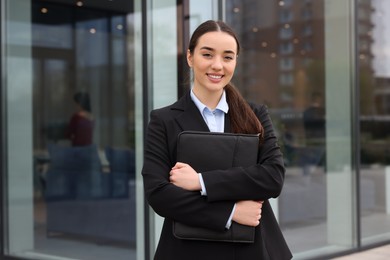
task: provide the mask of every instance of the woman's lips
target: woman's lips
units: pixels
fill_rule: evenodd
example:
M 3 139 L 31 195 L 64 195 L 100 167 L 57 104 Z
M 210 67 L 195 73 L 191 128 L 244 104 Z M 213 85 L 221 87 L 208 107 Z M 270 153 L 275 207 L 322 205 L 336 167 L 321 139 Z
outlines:
M 224 75 L 211 74 L 207 74 L 208 78 L 213 82 L 217 82 L 221 81 L 221 80 L 223 76 Z

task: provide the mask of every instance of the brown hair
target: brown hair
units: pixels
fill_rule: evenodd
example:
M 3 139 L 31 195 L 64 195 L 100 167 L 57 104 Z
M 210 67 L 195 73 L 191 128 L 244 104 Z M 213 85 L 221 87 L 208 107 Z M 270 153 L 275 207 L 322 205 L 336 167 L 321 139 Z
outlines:
M 235 133 L 256 134 L 260 133 L 261 140 L 263 138 L 264 134 L 263 128 L 259 120 L 249 105 L 239 92 L 230 81 L 225 87 L 227 102 L 229 106 L 230 123 L 232 132 Z M 225 22 L 209 20 L 199 25 L 192 35 L 189 44 L 188 49 L 192 55 L 200 37 L 205 34 L 209 32 L 214 32 L 218 31 L 227 33 L 234 38 L 237 44 L 237 56 L 240 51 L 240 45 L 237 37 L 235 33 Z
M 77 92 L 73 97 L 75 102 L 79 105 L 80 105 L 82 109 L 86 111 L 91 112 L 91 108 L 89 94 L 85 92 Z

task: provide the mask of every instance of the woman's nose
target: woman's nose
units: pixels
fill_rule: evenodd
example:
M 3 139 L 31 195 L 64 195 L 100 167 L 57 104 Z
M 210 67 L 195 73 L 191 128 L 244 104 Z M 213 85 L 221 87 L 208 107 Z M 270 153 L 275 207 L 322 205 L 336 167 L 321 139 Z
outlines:
M 223 66 L 222 63 L 221 59 L 217 57 L 213 60 L 212 67 L 212 69 L 217 70 L 221 70 Z

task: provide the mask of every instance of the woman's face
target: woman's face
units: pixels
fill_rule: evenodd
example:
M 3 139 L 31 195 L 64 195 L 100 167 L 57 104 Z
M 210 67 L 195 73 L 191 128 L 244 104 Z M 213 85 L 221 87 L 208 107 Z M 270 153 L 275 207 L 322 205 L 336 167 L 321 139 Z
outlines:
M 235 38 L 224 32 L 208 32 L 200 37 L 192 55 L 189 50 L 187 54 L 187 59 L 189 66 L 193 69 L 194 77 L 194 90 L 199 91 L 218 92 L 222 92 L 223 88 L 229 83 L 233 75 L 236 66 L 237 52 L 237 44 Z

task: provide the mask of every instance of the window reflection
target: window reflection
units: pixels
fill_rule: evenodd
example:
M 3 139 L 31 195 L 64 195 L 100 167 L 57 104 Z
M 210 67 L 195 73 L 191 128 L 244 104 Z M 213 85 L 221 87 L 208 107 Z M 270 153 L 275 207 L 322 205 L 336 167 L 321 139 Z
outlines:
M 293 35 L 293 29 L 292 29 L 288 27 L 286 28 L 287 27 L 282 27 L 281 29 L 280 27 L 279 35 L 281 39 L 290 39 Z
M 279 17 L 280 17 L 279 19 L 281 23 L 285 23 L 289 22 L 293 20 L 293 12 L 289 10 L 282 10 L 284 9 L 280 10 Z
M 325 46 L 332 40 L 326 38 L 325 23 L 333 18 L 326 18 L 326 1 L 237 1 L 227 1 L 227 11 L 238 5 L 241 10 L 251 9 L 252 12 L 227 12 L 227 20 L 239 34 L 245 51 L 240 55 L 238 69 L 234 80 L 249 101 L 263 103 L 269 106 L 284 152 L 287 169 L 285 187 L 279 199 L 279 220 L 294 253 L 307 251 L 328 246 L 332 239 L 328 236 L 333 212 L 327 208 L 329 193 L 332 189 L 329 174 L 333 171 L 327 167 L 327 142 L 334 142 L 333 138 L 338 138 L 325 131 L 338 119 L 327 116 L 327 112 L 333 109 L 326 104 L 332 104 L 327 95 L 336 87 L 343 88 L 348 86 L 328 86 L 325 81 L 328 73 L 325 69 L 325 65 L 333 62 L 324 58 L 329 56 L 325 51 Z M 389 134 L 390 96 L 388 91 L 390 84 L 390 61 L 388 52 L 389 18 L 390 3 L 385 0 L 361 0 L 356 3 L 358 50 L 356 58 L 359 68 L 358 78 L 360 97 L 359 103 L 360 115 L 360 202 L 363 244 L 369 244 L 390 239 L 390 230 L 386 228 L 390 222 L 388 215 L 390 211 L 388 189 L 387 185 L 390 181 L 390 151 Z M 249 24 L 256 24 L 257 30 L 255 34 L 245 27 Z M 298 241 L 300 236 L 306 238 L 310 236 L 310 246 L 304 241 Z M 338 30 L 334 30 L 333 36 L 337 35 Z M 352 183 L 343 183 L 347 187 Z M 256 8 L 256 15 L 251 15 Z
M 281 58 L 280 63 L 280 70 L 283 71 L 293 70 L 294 68 L 294 61 L 291 57 L 287 57 L 285 58 Z
M 280 1 L 276 3 L 272 1 L 247 1 L 227 1 L 227 10 L 231 10 L 230 5 L 234 6 L 239 4 L 241 10 L 253 9 L 257 4 L 258 8 L 256 14 L 244 13 L 227 13 L 227 20 L 239 34 L 244 50 L 239 59 L 238 71 L 233 79 L 249 101 L 268 104 L 275 127 L 278 131 L 284 153 L 287 170 L 284 189 L 278 201 L 279 221 L 284 230 L 288 242 L 295 254 L 301 252 L 323 247 L 328 244 L 327 231 L 327 201 L 325 131 L 326 119 L 324 52 L 324 22 L 323 18 L 324 1 Z M 249 20 L 251 24 L 257 24 L 258 30 L 256 34 L 250 33 L 246 27 Z M 316 232 L 316 238 L 310 237 L 310 232 Z M 310 245 L 305 241 L 309 236 L 311 240 Z M 321 17 L 312 17 L 320 12 Z M 305 237 L 301 242 L 297 237 Z M 275 14 L 273 20 L 269 14 Z
M 358 51 L 360 102 L 360 161 L 361 165 L 360 172 L 360 178 L 361 200 L 360 204 L 361 212 L 362 244 L 367 245 L 390 238 L 390 231 L 388 227 L 390 223 L 389 212 L 389 203 L 390 197 L 388 193 L 390 168 L 390 112 L 389 108 L 390 66 L 390 58 L 386 50 L 389 48 L 389 29 L 387 25 L 390 18 L 390 2 L 383 0 L 373 1 L 369 0 L 359 1 L 357 13 L 358 27 Z
M 35 174 L 34 186 L 35 192 L 34 212 L 36 226 L 34 236 L 36 243 L 36 252 L 78 259 L 136 259 L 135 188 L 135 138 L 133 48 L 133 17 L 132 2 L 126 1 L 33 1 L 32 7 L 33 73 L 33 114 Z M 72 249 L 68 246 L 72 240 Z

